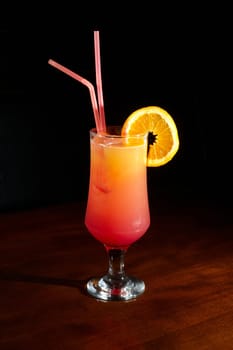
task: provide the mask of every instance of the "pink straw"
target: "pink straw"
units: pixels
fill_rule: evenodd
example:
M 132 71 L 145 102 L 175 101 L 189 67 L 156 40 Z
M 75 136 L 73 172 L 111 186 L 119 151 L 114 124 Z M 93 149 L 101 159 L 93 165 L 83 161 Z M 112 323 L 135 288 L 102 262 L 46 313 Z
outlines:
M 97 95 L 98 99 L 99 111 L 100 125 L 101 131 L 105 131 L 106 129 L 105 116 L 104 108 L 103 95 L 102 83 L 101 72 L 101 67 L 100 50 L 100 46 L 99 31 L 94 31 L 94 41 L 95 59 L 95 63 L 96 79 Z
M 82 77 L 76 73 L 58 63 L 51 59 L 49 59 L 48 63 L 52 66 L 56 68 L 66 74 L 77 80 L 83 84 L 88 87 L 90 94 L 92 104 L 94 115 L 96 126 L 97 132 L 98 132 L 102 131 L 103 127 L 102 128 L 102 123 L 100 120 L 98 106 L 97 102 L 94 88 L 92 84 L 87 80 Z

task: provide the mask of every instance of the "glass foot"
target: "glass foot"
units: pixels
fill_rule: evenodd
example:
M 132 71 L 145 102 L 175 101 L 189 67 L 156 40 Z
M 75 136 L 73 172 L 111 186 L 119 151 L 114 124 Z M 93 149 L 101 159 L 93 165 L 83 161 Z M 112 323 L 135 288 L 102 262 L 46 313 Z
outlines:
M 145 283 L 141 280 L 137 279 L 133 277 L 126 277 L 121 280 L 113 280 L 107 276 L 100 278 L 93 278 L 89 280 L 86 286 L 88 294 L 98 299 L 109 301 L 125 301 L 135 299 L 145 291 Z

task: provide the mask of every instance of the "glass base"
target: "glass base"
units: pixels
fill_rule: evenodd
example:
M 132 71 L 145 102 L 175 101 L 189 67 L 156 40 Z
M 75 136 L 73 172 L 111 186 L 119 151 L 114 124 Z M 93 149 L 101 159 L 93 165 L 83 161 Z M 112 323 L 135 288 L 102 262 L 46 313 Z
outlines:
M 127 276 L 123 279 L 113 280 L 107 275 L 101 278 L 93 278 L 89 280 L 86 286 L 88 294 L 98 299 L 106 301 L 125 301 L 135 299 L 145 291 L 145 284 L 143 281 L 136 278 Z

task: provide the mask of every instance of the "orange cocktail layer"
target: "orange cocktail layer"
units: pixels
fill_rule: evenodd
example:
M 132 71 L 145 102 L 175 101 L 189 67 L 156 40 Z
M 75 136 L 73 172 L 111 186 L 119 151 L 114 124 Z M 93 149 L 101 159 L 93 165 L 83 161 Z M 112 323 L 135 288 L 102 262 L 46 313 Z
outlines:
M 122 144 L 122 140 L 117 140 L 104 144 L 97 137 L 91 140 L 91 163 L 89 192 L 85 222 L 88 229 L 93 236 L 103 243 L 111 247 L 117 247 L 128 246 L 140 238 L 146 231 L 149 226 L 150 221 L 148 203 L 146 173 L 146 147 L 141 140 L 136 145 L 126 144 Z

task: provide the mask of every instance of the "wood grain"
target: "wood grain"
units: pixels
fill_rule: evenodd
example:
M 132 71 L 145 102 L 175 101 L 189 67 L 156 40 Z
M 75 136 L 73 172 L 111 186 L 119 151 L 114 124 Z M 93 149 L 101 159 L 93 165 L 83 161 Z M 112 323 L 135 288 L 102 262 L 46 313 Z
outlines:
M 103 274 L 107 268 L 107 258 L 103 246 L 88 233 L 84 225 L 85 203 L 73 203 L 22 211 L 0 214 L 0 350 L 83 349 L 119 349 L 206 350 L 233 349 L 233 228 L 230 209 L 221 210 L 203 205 L 174 206 L 163 201 L 151 209 L 151 225 L 146 235 L 129 249 L 126 256 L 126 271 L 145 280 L 146 292 L 135 301 L 129 302 L 100 302 L 86 295 L 85 284 L 90 276 Z

